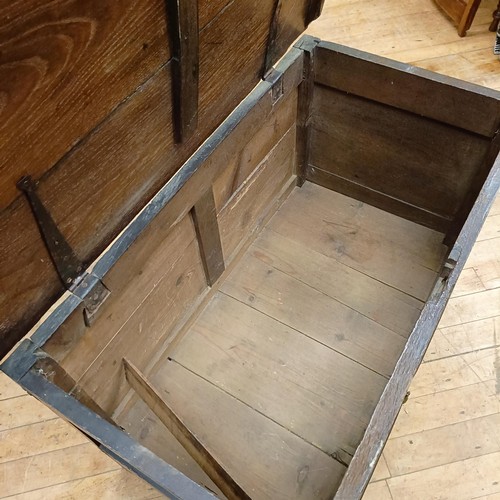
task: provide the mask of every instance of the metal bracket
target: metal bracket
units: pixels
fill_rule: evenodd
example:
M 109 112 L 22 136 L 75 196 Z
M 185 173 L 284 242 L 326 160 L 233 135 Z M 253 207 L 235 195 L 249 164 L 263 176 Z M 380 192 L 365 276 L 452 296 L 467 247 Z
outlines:
M 59 276 L 66 289 L 73 291 L 84 280 L 85 274 L 84 266 L 62 234 L 50 214 L 37 194 L 37 183 L 29 176 L 24 176 L 17 183 L 17 188 L 26 195 L 39 229 L 40 233 Z M 92 287 L 82 299 L 85 306 L 84 313 L 85 325 L 90 326 L 99 307 L 111 293 L 100 280 L 95 280 Z

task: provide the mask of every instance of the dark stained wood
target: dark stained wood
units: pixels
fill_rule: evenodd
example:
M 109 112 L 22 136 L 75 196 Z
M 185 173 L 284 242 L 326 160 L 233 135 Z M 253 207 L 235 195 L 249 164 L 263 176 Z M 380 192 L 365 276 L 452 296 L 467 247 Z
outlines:
M 497 129 L 500 118 L 500 103 L 496 95 L 496 91 L 437 74 L 405 64 L 327 42 L 321 42 L 317 49 L 315 73 L 316 82 L 356 95 L 402 109 L 489 137 L 493 136 Z
M 38 351 L 37 355 L 38 359 L 33 368 L 40 373 L 49 381 L 56 385 L 67 393 L 71 395 L 91 410 L 109 422 L 114 423 L 110 417 L 86 392 L 82 387 L 78 385 L 74 379 L 53 359 L 49 355 L 42 351 Z
M 396 214 L 407 219 L 444 233 L 449 227 L 451 222 L 451 218 L 443 217 L 382 193 L 365 186 L 344 178 L 311 165 L 309 165 L 306 175 L 307 180 L 319 185 L 343 194 L 350 196 L 391 213 Z
M 493 19 L 491 24 L 488 30 L 494 32 L 498 30 L 499 25 L 500 21 L 500 0 L 496 8 L 492 15 Z
M 250 91 L 262 75 L 269 27 L 275 0 L 233 0 L 212 21 L 205 24 L 200 33 L 199 126 L 193 136 L 181 144 L 173 144 L 170 64 L 163 66 L 99 124 L 97 128 L 82 140 L 40 179 L 39 191 L 55 221 L 79 258 L 87 265 L 99 254 L 147 201 L 180 167 L 205 139 Z M 0 338 L 5 339 L 3 352 L 25 333 L 63 291 L 24 201 L 19 198 L 0 214 L 0 258 L 2 262 L 0 273 L 0 288 L 10 291 L 0 297 Z M 282 35 L 283 51 L 297 33 L 286 29 Z M 155 14 L 164 23 L 164 10 Z M 44 139 L 44 145 L 59 141 Z M 23 167 L 35 162 L 26 161 Z
M 198 0 L 179 0 L 171 1 L 167 0 L 166 4 L 169 12 L 170 30 L 173 50 L 172 73 L 172 79 L 174 102 L 174 130 L 177 141 L 181 142 L 194 133 L 198 123 L 199 65 Z
M 323 8 L 325 0 L 309 0 L 309 6 L 306 21 L 307 25 L 308 24 L 319 17 Z
M 21 2 L 2 2 L 0 9 L 0 74 L 1 90 L 4 95 L 0 126 L 0 210 L 9 205 L 19 194 L 16 189 L 16 181 L 23 175 L 30 174 L 37 179 L 49 169 L 76 143 L 163 64 L 170 58 L 169 48 L 166 42 L 166 19 L 163 0 L 116 1 L 110 0 L 30 1 Z
M 223 465 L 219 463 L 203 445 L 200 439 L 190 431 L 179 416 L 172 410 L 159 392 L 153 387 L 142 373 L 124 357 L 123 362 L 127 380 L 133 389 L 195 460 L 210 478 L 230 500 L 251 499 L 228 473 Z
M 372 416 L 364 436 L 351 462 L 348 470 L 335 496 L 335 500 L 356 500 L 361 498 L 372 474 L 401 407 L 411 381 L 422 360 L 454 287 L 463 268 L 498 190 L 500 186 L 500 157 L 498 157 L 461 231 L 456 243 L 450 253 L 450 258 L 457 263 L 447 278 L 438 281 L 432 294 L 426 303 L 404 350 Z
M 297 124 L 297 140 L 296 144 L 297 158 L 296 173 L 297 171 L 297 183 L 300 187 L 304 182 L 306 177 L 306 170 L 309 163 L 311 126 L 310 125 L 312 110 L 314 83 L 314 59 L 315 49 L 319 40 L 309 37 L 303 37 L 296 46 L 304 52 L 304 78 L 299 86 L 298 91 Z
M 309 0 L 296 0 L 292 1 L 286 0 L 275 0 L 274 10 L 270 27 L 264 64 L 264 74 L 266 74 L 287 49 L 290 43 L 300 35 L 307 27 L 307 20 L 309 5 Z
M 451 218 L 458 210 L 476 173 L 480 168 L 489 145 L 488 139 L 438 122 L 369 100 L 321 86 L 316 86 L 314 93 L 314 106 L 310 149 L 310 164 L 328 172 L 444 218 Z
M 482 163 L 475 176 L 472 180 L 469 188 L 460 208 L 454 220 L 445 237 L 445 244 L 451 247 L 454 243 L 479 194 L 496 158 L 500 151 L 500 128 L 491 142 Z
M 208 285 L 212 286 L 219 278 L 225 268 L 215 204 L 213 190 L 211 186 L 201 197 L 195 205 L 193 209 L 193 218 L 199 245 Z

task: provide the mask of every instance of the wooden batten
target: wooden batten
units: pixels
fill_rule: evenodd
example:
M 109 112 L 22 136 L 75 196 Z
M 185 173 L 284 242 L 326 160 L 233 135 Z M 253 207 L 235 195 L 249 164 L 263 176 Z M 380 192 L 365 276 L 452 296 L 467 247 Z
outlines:
M 158 417 L 165 426 L 176 438 L 220 489 L 229 500 L 251 499 L 228 473 L 224 468 L 210 453 L 203 445 L 199 438 L 192 433 L 177 414 L 172 410 L 159 393 L 148 381 L 144 375 L 131 363 L 124 359 L 125 374 L 128 382 L 138 395 Z
M 177 141 L 181 142 L 194 133 L 198 124 L 199 74 L 199 51 L 198 0 L 178 1 L 166 2 L 167 9 L 169 13 L 170 29 L 172 44 L 173 61 L 172 74 L 172 81 L 174 100 L 173 104 L 174 122 L 174 131 Z
M 212 186 L 201 196 L 199 201 L 193 206 L 193 217 L 202 256 L 202 258 L 208 285 L 211 286 L 216 282 L 224 270 L 224 260 L 215 204 Z

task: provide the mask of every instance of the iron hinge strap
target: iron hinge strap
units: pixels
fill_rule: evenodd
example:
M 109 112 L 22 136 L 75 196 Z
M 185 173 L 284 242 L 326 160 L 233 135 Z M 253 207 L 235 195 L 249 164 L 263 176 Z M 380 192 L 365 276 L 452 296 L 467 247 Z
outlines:
M 91 324 L 100 306 L 106 299 L 110 293 L 102 281 L 94 276 L 90 275 L 92 279 L 88 279 L 89 274 L 85 272 L 85 266 L 78 258 L 70 245 L 62 234 L 54 220 L 37 193 L 37 183 L 29 176 L 24 176 L 17 183 L 18 189 L 24 193 L 29 203 L 41 235 L 56 270 L 65 288 L 79 296 L 84 304 L 84 320 L 87 326 Z M 80 284 L 83 289 L 83 293 L 79 293 Z

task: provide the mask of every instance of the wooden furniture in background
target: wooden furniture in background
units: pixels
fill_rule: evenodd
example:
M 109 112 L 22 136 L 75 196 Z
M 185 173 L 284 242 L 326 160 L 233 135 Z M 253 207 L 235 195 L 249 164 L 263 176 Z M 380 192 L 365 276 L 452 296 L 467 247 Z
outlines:
M 471 26 L 482 0 L 434 0 L 437 4 L 457 25 L 457 29 L 459 36 L 464 37 Z M 489 30 L 493 32 L 497 30 L 500 18 L 500 1 L 497 8 L 493 13 L 493 20 L 489 28 Z

